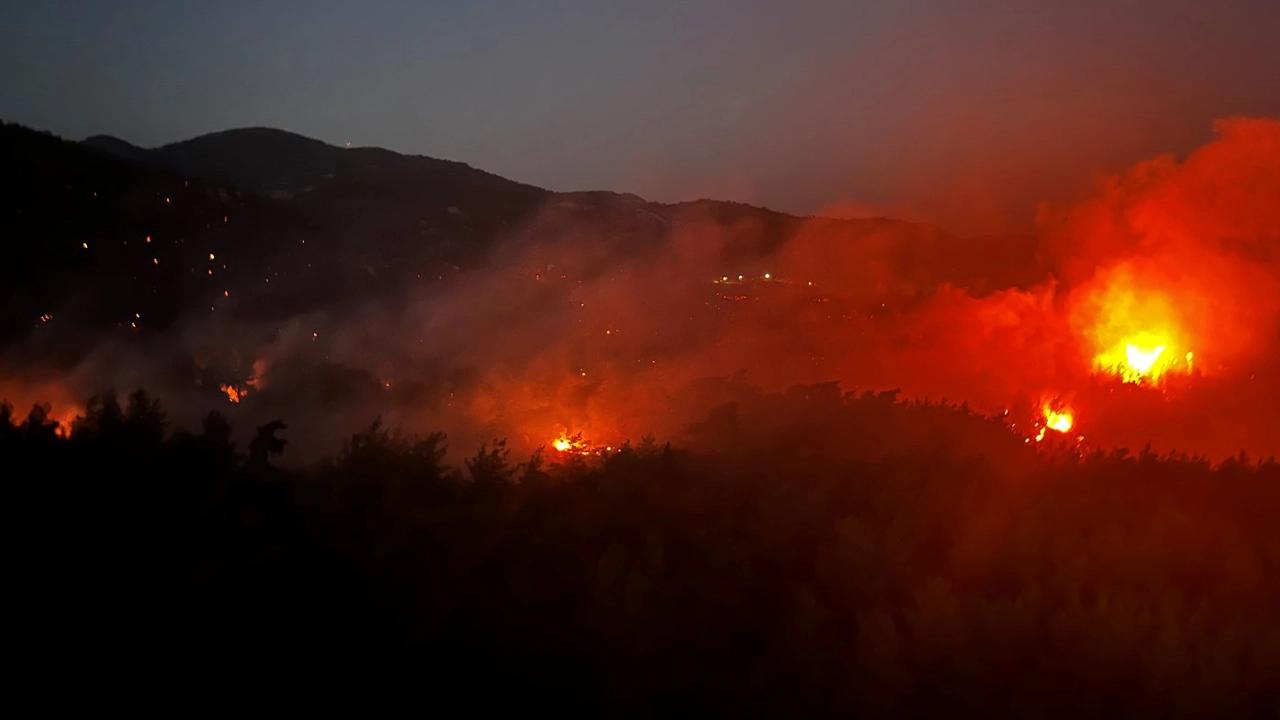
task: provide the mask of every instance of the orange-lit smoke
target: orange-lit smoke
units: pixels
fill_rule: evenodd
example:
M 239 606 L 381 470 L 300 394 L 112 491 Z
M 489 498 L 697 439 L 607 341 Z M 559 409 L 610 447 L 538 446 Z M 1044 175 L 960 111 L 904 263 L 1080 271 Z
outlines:
M 28 377 L 0 378 L 0 402 L 8 403 L 11 407 L 14 422 L 22 422 L 36 406 L 47 420 L 56 422 L 58 436 L 69 436 L 74 420 L 84 412 L 83 399 L 72 392 L 66 383 L 53 379 L 35 379 Z
M 1011 410 L 1025 438 L 1087 435 L 1094 444 L 1153 445 L 1225 456 L 1241 449 L 1280 453 L 1273 408 L 1280 407 L 1280 281 L 1280 121 L 1231 120 L 1218 123 L 1218 138 L 1183 159 L 1158 157 L 1102 182 L 1092 196 L 1072 206 L 1043 210 L 1038 237 L 962 239 L 927 225 L 876 219 L 795 218 L 727 203 L 651 204 L 627 195 L 561 194 L 491 250 L 486 263 L 435 279 L 409 298 L 288 319 L 254 335 L 232 327 L 193 328 L 184 341 L 212 378 L 200 386 L 200 402 L 208 402 L 217 386 L 245 423 L 287 418 L 299 452 L 310 437 L 321 450 L 377 417 L 411 431 L 445 430 L 459 453 L 504 436 L 517 454 L 545 446 L 560 453 L 614 446 L 650 434 L 679 442 L 712 410 L 757 391 L 781 391 L 793 385 L 837 381 L 847 390 L 900 388 L 903 397 L 956 402 L 995 416 Z M 139 370 L 118 382 L 100 383 L 131 363 L 103 351 L 68 386 L 83 394 L 155 376 Z M 189 378 L 180 377 L 158 391 L 167 398 Z M 1045 405 L 1044 398 L 1069 398 L 1069 404 Z M 247 371 L 243 358 L 265 359 Z
M 663 243 L 617 260 L 627 231 L 592 225 L 569 200 L 553 206 L 497 252 L 492 268 L 467 276 L 455 294 L 423 303 L 416 327 L 437 342 L 462 349 L 453 357 L 479 370 L 451 407 L 471 418 L 478 435 L 512 435 L 516 446 L 535 447 L 570 430 L 613 445 L 649 432 L 672 439 L 717 403 L 732 400 L 734 383 L 767 390 L 833 379 L 854 388 L 900 388 L 906 397 L 963 402 L 993 415 L 1008 407 L 1024 407 L 1050 432 L 1089 434 L 1092 440 L 1231 453 L 1233 438 L 1264 450 L 1280 444 L 1258 440 L 1259 410 L 1243 399 L 1260 388 L 1245 385 L 1276 346 L 1277 248 L 1280 244 L 1280 122 L 1232 119 L 1218 124 L 1219 137 L 1182 161 L 1160 157 L 1103 182 L 1097 195 L 1071 207 L 1043 213 L 1041 239 L 958 239 L 929 226 L 891 221 L 792 220 L 699 205 L 678 207 L 666 222 L 635 205 L 634 223 L 662 223 Z M 1211 405 L 1228 414 L 1225 392 L 1243 409 L 1212 432 L 1193 420 Z M 1073 406 L 1042 417 L 1041 396 L 1071 393 Z M 492 338 L 476 338 L 476 325 L 502 330 Z M 1114 392 L 1113 385 L 1132 386 L 1138 394 Z

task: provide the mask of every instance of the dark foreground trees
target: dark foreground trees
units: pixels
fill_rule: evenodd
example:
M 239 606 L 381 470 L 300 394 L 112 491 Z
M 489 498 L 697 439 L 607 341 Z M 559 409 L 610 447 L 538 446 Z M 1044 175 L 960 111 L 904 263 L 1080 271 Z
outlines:
M 376 424 L 356 435 L 330 461 L 295 471 L 277 466 L 287 432 L 281 424 L 261 428 L 245 456 L 235 452 L 227 420 L 212 413 L 199 432 L 171 431 L 157 403 L 139 392 L 123 404 L 98 397 L 66 438 L 37 410 L 24 420 L 0 417 L 11 566 L 12 650 L 32 675 L 74 686 L 81 677 L 163 678 L 224 691 L 287 672 L 349 684 L 372 678 L 434 710 L 459 701 L 476 710 L 502 705 L 627 716 L 708 714 L 929 716 L 986 713 L 1004 716 L 1271 716 L 1280 701 L 1280 466 L 1239 458 L 1216 465 L 1195 458 L 1028 447 L 997 424 L 955 408 L 906 405 L 887 395 L 852 396 L 818 386 L 738 404 L 690 430 L 694 451 L 644 444 L 598 458 L 541 456 L 516 464 L 501 444 L 486 446 L 456 469 L 446 465 L 444 436 L 406 437 Z

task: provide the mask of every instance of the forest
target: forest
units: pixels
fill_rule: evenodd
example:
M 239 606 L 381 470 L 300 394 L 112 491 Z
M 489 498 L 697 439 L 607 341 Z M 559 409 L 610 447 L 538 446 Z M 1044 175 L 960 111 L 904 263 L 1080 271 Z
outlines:
M 374 677 L 380 696 L 403 691 L 442 707 L 547 709 L 629 717 L 706 714 L 913 716 L 983 713 L 1022 717 L 1145 716 L 1269 717 L 1280 702 L 1280 548 L 1273 530 L 1280 506 L 1280 464 L 1243 455 L 1216 464 L 1198 456 L 1081 447 L 1063 440 L 1029 445 L 994 419 L 960 406 L 903 401 L 893 392 L 856 393 L 823 383 L 720 406 L 690 431 L 686 448 L 642 438 L 606 453 L 583 455 L 546 449 L 519 459 L 498 438 L 451 467 L 444 434 L 409 435 L 375 421 L 321 462 L 289 463 L 287 422 L 267 423 L 240 449 L 225 416 L 211 412 L 197 432 L 171 426 L 160 401 L 143 392 L 95 396 L 68 429 L 35 407 L 24 416 L 6 404 L 0 412 L 0 456 L 6 460 L 7 524 L 13 534 L 14 649 L 28 670 L 140 679 L 231 693 L 235 676 L 269 684 L 296 670 L 346 686 Z

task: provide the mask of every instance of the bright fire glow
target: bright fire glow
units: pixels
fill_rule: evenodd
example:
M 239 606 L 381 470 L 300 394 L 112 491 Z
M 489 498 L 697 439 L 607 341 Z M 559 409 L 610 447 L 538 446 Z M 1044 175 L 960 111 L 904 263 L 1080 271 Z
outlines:
M 1164 345 L 1159 345 L 1149 350 L 1141 348 L 1132 344 L 1126 344 L 1126 365 L 1141 375 L 1151 373 L 1160 357 L 1166 349 Z
M 580 433 L 570 436 L 562 434 L 551 442 L 551 447 L 558 453 L 582 455 L 587 456 L 601 456 L 613 452 L 615 448 L 611 445 L 606 446 L 594 445 L 583 439 Z
M 1126 383 L 1157 383 L 1165 375 L 1172 372 L 1190 373 L 1193 354 L 1190 350 L 1184 319 L 1174 298 L 1167 293 L 1150 287 L 1148 283 L 1139 284 L 1130 270 L 1122 269 L 1111 274 L 1102 288 L 1095 290 L 1090 299 L 1090 316 L 1088 329 L 1095 351 L 1092 364 L 1097 371 L 1117 375 Z
M 553 449 L 560 453 L 573 454 L 588 455 L 593 453 L 590 443 L 582 439 L 581 434 L 577 434 L 572 436 L 562 435 L 551 442 Z
M 1075 422 L 1070 410 L 1054 410 L 1047 404 L 1044 408 L 1044 424 L 1050 429 L 1062 433 L 1067 433 L 1071 432 L 1071 427 Z
M 1068 408 L 1055 409 L 1051 404 L 1045 403 L 1042 408 L 1044 423 L 1039 426 L 1039 430 L 1035 437 L 1036 442 L 1043 441 L 1049 429 L 1061 433 L 1068 433 L 1074 425 L 1074 413 Z
M 1073 414 L 1070 409 L 1056 410 L 1047 405 L 1043 409 L 1046 426 L 1050 429 L 1063 433 L 1069 432 L 1072 428 L 1074 423 Z
M 1157 382 L 1164 374 L 1171 372 L 1191 372 L 1193 353 L 1188 351 L 1179 356 L 1178 352 L 1170 350 L 1171 341 L 1165 336 L 1155 333 L 1140 333 L 1130 340 L 1117 345 L 1095 356 L 1094 365 L 1100 370 L 1118 375 L 1127 383 Z
M 229 384 L 222 384 L 219 389 L 226 395 L 228 400 L 233 404 L 239 404 L 243 398 L 248 394 L 248 389 Z

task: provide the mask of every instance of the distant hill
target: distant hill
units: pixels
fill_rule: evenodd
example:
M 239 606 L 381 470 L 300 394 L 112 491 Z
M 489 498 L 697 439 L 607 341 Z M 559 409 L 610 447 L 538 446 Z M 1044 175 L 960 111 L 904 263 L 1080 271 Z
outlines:
M 147 161 L 149 151 L 126 141 L 107 135 L 95 135 L 85 140 L 82 144 L 115 156 L 137 162 Z
M 113 154 L 192 177 L 229 184 L 241 190 L 287 202 L 311 218 L 353 252 L 412 238 L 428 244 L 452 261 L 463 261 L 486 248 L 495 236 L 525 228 L 531 216 L 567 215 L 604 235 L 648 247 L 680 220 L 692 218 L 750 230 L 741 234 L 741 251 L 748 255 L 774 249 L 811 220 L 741 203 L 706 200 L 670 204 L 652 203 L 636 195 L 597 191 L 558 193 L 500 177 L 462 163 L 398 153 L 379 148 L 342 148 L 286 131 L 267 128 L 245 128 L 218 132 L 148 150 L 109 136 L 90 137 L 85 144 Z M 884 218 L 819 220 L 827 232 L 848 237 L 852 243 L 870 234 L 892 234 L 908 245 L 894 251 L 904 273 L 918 276 L 921 282 L 949 281 L 981 291 L 1033 281 L 1043 271 L 1029 237 L 956 238 L 931 225 Z M 644 222 L 655 217 L 662 221 L 661 228 Z M 988 261 L 997 255 L 1006 261 L 995 265 Z M 547 226 L 561 227 L 553 218 Z
M 245 128 L 217 132 L 147 150 L 108 136 L 91 136 L 84 144 L 122 157 L 187 176 L 228 184 L 241 190 L 276 199 L 293 201 L 331 229 L 369 234 L 412 232 L 420 220 L 463 214 L 491 232 L 534 212 L 552 193 L 479 170 L 462 163 L 401 154 L 377 148 L 341 148 L 286 131 L 266 128 Z
M 321 142 L 283 131 L 264 128 L 247 128 L 213 133 L 152 149 L 141 148 L 118 138 L 100 135 L 85 139 L 84 144 L 130 159 L 140 160 L 187 175 L 225 182 L 247 191 L 265 195 L 278 190 L 294 192 L 332 177 L 339 171 L 341 151 Z
M 8 259 L 0 273 L 10 297 L 0 318 L 0 346 L 39 330 L 45 347 L 61 347 L 69 360 L 92 342 L 92 333 L 70 332 L 61 341 L 41 316 L 55 313 L 59 324 L 136 337 L 163 331 L 183 313 L 225 312 L 247 320 L 271 319 L 375 297 L 390 302 L 424 281 L 480 263 L 498 241 L 552 243 L 570 234 L 594 245 L 604 273 L 610 264 L 659 246 L 676 233 L 717 232 L 727 263 L 747 264 L 817 227 L 828 242 L 866 244 L 914 289 L 949 282 L 981 291 L 1040 277 L 1032 243 L 1019 238 L 958 239 L 932 226 L 886 219 L 845 220 L 802 218 L 744 204 L 707 200 L 673 204 L 652 203 L 634 195 L 599 191 L 559 193 L 509 180 L 460 163 L 372 148 L 345 149 L 281 130 L 258 128 L 227 130 L 148 150 L 103 134 L 76 144 L 13 124 L 0 124 L 0 151 L 7 160 L 0 200 L 0 224 Z
M 247 268 L 266 266 L 304 240 L 313 229 L 293 210 L 222 183 L 198 179 L 127 159 L 128 148 L 120 143 L 107 152 L 11 124 L 0 124 L 0 155 L 6 158 L 5 172 L 0 175 L 0 229 L 6 261 L 0 264 L 0 285 L 6 288 L 6 300 L 0 318 L 0 343 L 38 332 L 37 341 L 73 361 L 78 348 L 87 347 L 102 332 L 138 337 L 164 330 L 182 313 L 207 304 L 215 298 L 248 285 Z M 237 257 L 234 273 L 207 258 L 211 252 L 217 257 Z
M 144 149 L 110 136 L 98 135 L 85 139 L 84 144 L 125 158 L 140 160 L 190 176 L 225 182 L 246 191 L 261 194 L 283 193 L 296 194 L 322 189 L 327 184 L 364 180 L 429 184 L 459 197 L 463 188 L 490 196 L 507 194 L 536 200 L 547 196 L 548 191 L 472 168 L 464 163 L 401 154 L 378 148 L 342 148 L 286 131 L 268 128 L 242 128 L 212 133 L 151 149 Z

